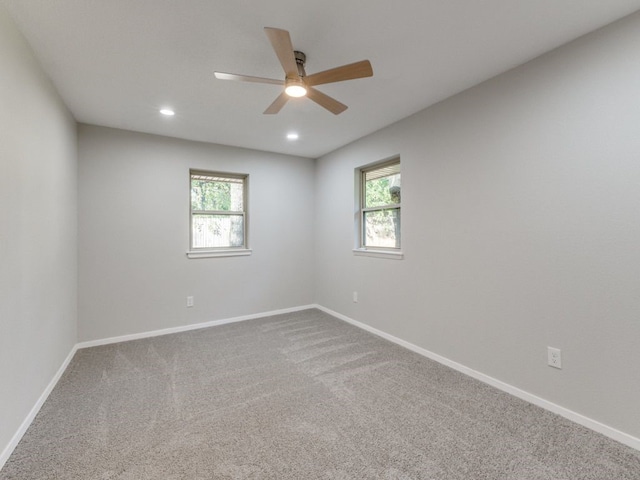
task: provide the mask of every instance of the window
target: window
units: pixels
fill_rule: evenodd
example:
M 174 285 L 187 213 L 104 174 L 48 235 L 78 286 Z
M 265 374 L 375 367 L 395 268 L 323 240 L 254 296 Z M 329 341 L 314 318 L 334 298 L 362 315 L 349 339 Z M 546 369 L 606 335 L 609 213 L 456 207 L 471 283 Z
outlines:
M 190 171 L 190 252 L 215 252 L 247 249 L 247 175 L 196 171 Z
M 393 252 L 399 252 L 401 245 L 401 183 L 400 162 L 398 158 L 391 161 L 360 169 L 360 210 L 359 214 L 360 250 L 370 249 Z

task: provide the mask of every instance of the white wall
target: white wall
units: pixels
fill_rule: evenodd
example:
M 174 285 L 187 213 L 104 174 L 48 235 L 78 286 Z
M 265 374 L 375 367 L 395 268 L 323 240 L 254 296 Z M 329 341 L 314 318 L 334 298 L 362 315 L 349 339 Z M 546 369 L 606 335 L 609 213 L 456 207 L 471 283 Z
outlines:
M 313 252 L 314 160 L 230 147 L 200 143 L 92 126 L 79 125 L 79 335 L 81 340 L 91 340 L 180 326 L 310 304 L 313 300 Z M 189 241 L 189 168 L 249 174 L 249 240 L 253 255 L 244 257 L 190 259 L 186 257 Z M 187 295 L 194 295 L 195 307 L 186 309 Z
M 316 184 L 317 303 L 636 437 L 640 437 L 640 106 L 640 14 L 636 14 L 319 159 Z M 404 261 L 353 256 L 354 168 L 396 154 L 401 154 L 403 193 L 402 226 Z M 559 371 L 546 366 L 546 346 L 562 348 L 564 368 Z M 351 303 L 352 291 L 359 291 L 359 304 Z
M 32 52 L 4 10 L 0 8 L 0 424 L 0 467 L 13 436 L 68 355 L 76 342 L 77 252 L 77 205 L 76 190 L 77 164 L 75 123 L 35 59 Z

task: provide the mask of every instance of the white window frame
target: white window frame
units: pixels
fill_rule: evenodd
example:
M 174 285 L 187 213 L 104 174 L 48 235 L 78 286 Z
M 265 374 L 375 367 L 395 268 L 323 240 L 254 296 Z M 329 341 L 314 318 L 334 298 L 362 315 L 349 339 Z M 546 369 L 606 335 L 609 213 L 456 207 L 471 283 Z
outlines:
M 248 204 L 249 174 L 244 174 L 194 169 L 190 169 L 189 172 L 189 249 L 187 252 L 187 258 L 198 258 L 240 256 L 250 255 L 252 251 L 248 246 Z M 234 180 L 242 180 L 243 194 L 243 211 L 226 211 L 192 210 L 191 191 L 193 177 L 199 175 L 214 178 Z M 215 247 L 193 247 L 193 219 L 195 215 L 225 215 L 234 216 L 241 215 L 243 219 L 243 245 L 236 247 L 231 246 Z
M 398 218 L 401 220 L 401 212 L 402 196 L 399 203 L 390 204 L 374 207 L 365 207 L 365 178 L 367 173 L 394 165 L 401 165 L 400 156 L 394 156 L 392 158 L 364 166 L 356 169 L 356 208 L 357 212 L 356 231 L 356 246 L 353 250 L 354 254 L 358 256 L 366 256 L 380 258 L 401 259 L 405 256 L 402 251 L 402 234 L 400 234 L 399 247 L 365 246 L 365 213 L 373 211 L 378 211 L 392 209 L 397 209 L 398 213 Z M 400 228 L 402 232 L 402 220 L 400 222 Z

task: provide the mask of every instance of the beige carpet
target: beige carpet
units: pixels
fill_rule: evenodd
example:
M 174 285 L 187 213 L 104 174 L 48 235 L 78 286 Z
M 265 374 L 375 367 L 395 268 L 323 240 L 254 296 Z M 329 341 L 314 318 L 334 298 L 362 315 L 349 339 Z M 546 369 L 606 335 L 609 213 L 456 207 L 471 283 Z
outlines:
M 80 350 L 0 474 L 0 479 L 397 479 L 613 479 L 640 479 L 640 453 L 584 428 L 315 310 L 306 311 L 143 340 Z

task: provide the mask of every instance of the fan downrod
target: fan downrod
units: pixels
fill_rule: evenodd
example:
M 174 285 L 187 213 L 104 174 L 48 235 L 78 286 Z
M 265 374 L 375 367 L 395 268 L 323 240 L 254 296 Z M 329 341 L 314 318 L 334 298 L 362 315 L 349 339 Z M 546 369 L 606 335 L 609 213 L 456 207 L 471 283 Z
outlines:
M 304 69 L 304 66 L 306 62 L 306 56 L 303 52 L 299 51 L 294 51 L 294 55 L 298 70 L 299 75 L 303 77 L 307 75 Z

